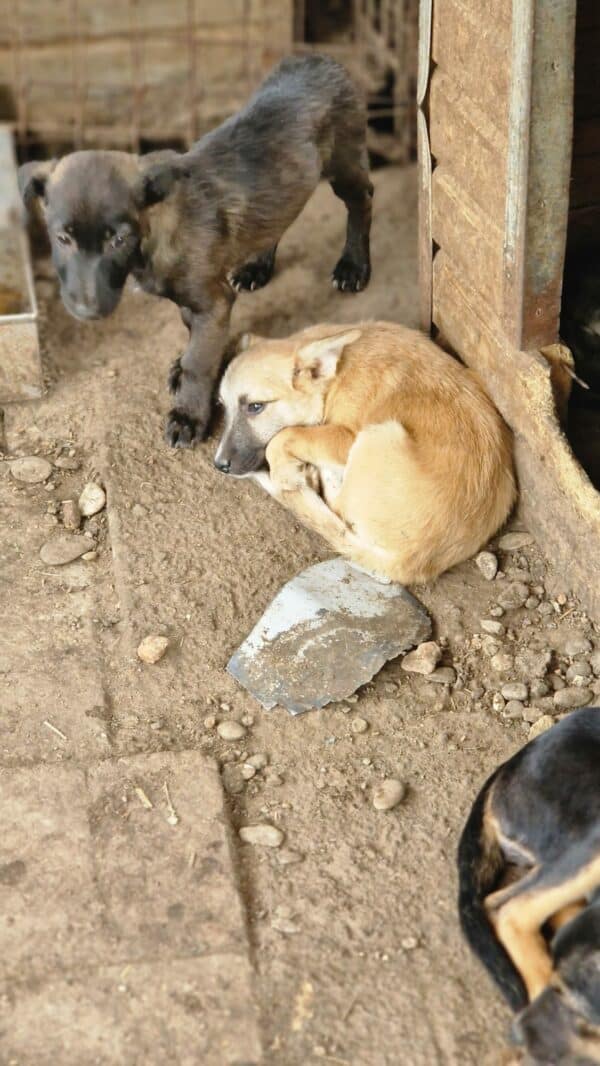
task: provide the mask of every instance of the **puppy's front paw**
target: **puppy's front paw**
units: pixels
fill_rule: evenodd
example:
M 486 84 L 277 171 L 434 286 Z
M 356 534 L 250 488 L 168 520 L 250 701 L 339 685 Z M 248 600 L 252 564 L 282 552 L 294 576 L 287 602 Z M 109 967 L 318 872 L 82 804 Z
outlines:
M 370 278 L 371 267 L 368 259 L 358 262 L 344 253 L 333 270 L 332 281 L 334 287 L 343 292 L 359 292 L 366 288 Z
M 176 448 L 189 448 L 206 436 L 207 428 L 207 422 L 192 416 L 183 409 L 175 408 L 170 411 L 166 421 L 165 436 L 168 444 Z
M 294 462 L 289 462 L 270 468 L 270 476 L 274 491 L 278 494 L 299 491 L 307 486 L 307 482 L 305 464 Z
M 183 368 L 181 364 L 181 357 L 178 357 L 174 362 L 171 367 L 168 374 L 168 387 L 170 392 L 174 394 L 179 390 L 183 373 Z

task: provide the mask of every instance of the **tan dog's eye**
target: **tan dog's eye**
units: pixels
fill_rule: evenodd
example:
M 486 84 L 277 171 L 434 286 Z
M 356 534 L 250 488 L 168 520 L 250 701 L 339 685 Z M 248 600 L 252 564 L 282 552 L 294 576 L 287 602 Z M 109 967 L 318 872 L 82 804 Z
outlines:
M 246 405 L 246 410 L 249 415 L 256 415 L 263 411 L 266 405 L 266 402 L 253 402 Z

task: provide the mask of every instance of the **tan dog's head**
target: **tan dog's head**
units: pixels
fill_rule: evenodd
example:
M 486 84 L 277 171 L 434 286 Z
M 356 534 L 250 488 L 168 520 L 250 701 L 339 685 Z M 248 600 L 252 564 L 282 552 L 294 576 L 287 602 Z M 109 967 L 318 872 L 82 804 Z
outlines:
M 338 362 L 344 347 L 359 338 L 360 329 L 346 330 L 315 338 L 315 329 L 274 341 L 247 334 L 242 343 L 243 350 L 230 364 L 221 382 L 220 398 L 225 410 L 225 426 L 215 457 L 215 466 L 223 472 L 242 478 L 264 467 L 266 446 L 279 431 L 288 426 L 319 424 L 323 418 L 326 394 L 336 373 Z

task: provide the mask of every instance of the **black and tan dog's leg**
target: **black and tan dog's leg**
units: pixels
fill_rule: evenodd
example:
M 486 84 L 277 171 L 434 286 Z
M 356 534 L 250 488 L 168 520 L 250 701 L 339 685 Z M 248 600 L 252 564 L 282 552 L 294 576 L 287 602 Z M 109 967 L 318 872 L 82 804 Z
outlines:
M 344 292 L 357 292 L 363 290 L 368 284 L 371 272 L 370 253 L 370 233 L 372 210 L 373 187 L 365 167 L 356 169 L 333 179 L 331 183 L 333 191 L 346 205 L 348 214 L 346 242 L 341 256 L 333 271 L 332 280 L 335 287 Z
M 206 435 L 210 420 L 212 396 L 227 341 L 229 320 L 233 298 L 233 293 L 230 300 L 222 298 L 216 301 L 207 313 L 190 315 L 189 322 L 190 335 L 187 349 L 172 367 L 169 376 L 169 387 L 175 397 L 176 405 L 169 413 L 166 425 L 166 440 L 174 447 L 189 447 Z M 181 315 L 185 322 L 189 315 L 187 310 Z
M 536 870 L 511 887 L 488 896 L 485 903 L 498 938 L 509 955 L 524 981 L 531 1002 L 550 982 L 553 970 L 552 959 L 541 929 L 552 917 L 584 898 L 600 884 L 600 858 L 597 854 L 586 862 L 580 848 L 565 851 L 558 862 L 553 866 Z
M 229 275 L 229 281 L 232 287 L 236 292 L 247 291 L 254 291 L 265 286 L 271 279 L 274 273 L 277 244 L 266 252 L 257 256 Z

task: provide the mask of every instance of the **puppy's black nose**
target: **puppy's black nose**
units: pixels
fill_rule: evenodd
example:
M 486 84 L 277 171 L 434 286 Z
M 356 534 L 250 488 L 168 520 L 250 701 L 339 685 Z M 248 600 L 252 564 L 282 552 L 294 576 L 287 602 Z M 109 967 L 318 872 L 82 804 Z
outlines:
M 215 467 L 221 472 L 225 473 L 229 473 L 231 464 L 229 459 L 219 459 L 215 458 L 214 463 Z

